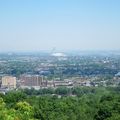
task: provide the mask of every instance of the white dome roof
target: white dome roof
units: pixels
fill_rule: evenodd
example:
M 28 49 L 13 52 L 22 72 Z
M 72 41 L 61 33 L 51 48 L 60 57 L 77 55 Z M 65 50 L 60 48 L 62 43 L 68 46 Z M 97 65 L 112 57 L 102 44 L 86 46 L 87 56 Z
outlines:
M 63 53 L 53 53 L 52 56 L 59 57 L 64 57 L 67 56 Z

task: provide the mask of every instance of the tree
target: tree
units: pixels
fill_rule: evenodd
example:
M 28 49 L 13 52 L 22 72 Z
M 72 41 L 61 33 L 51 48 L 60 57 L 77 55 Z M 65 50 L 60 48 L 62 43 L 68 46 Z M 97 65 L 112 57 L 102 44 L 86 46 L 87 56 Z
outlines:
M 33 108 L 29 103 L 25 102 L 18 102 L 16 105 L 15 110 L 16 108 L 17 113 L 18 113 L 20 118 L 23 120 L 29 119 L 28 120 L 33 117 Z

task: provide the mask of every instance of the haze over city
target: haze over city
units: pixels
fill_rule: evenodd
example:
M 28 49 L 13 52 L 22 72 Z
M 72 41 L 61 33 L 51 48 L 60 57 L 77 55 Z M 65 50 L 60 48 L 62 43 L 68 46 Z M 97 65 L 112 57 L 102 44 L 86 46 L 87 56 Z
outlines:
M 120 0 L 0 0 L 0 120 L 120 120 Z
M 120 1 L 118 0 L 74 0 L 43 0 L 45 1 L 38 0 L 32 1 L 34 0 L 1 0 L 0 3 L 0 52 L 11 51 L 30 51 L 51 50 L 54 46 L 58 50 L 119 50 L 120 46 L 120 33 L 119 35 L 120 29 Z

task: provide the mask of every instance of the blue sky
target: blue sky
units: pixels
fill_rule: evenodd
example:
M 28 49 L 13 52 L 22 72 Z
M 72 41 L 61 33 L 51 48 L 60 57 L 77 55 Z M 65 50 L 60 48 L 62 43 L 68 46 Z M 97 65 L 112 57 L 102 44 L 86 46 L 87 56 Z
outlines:
M 0 51 L 32 51 L 47 50 L 51 50 L 54 46 L 58 50 L 116 50 L 120 49 L 120 0 L 0 0 Z

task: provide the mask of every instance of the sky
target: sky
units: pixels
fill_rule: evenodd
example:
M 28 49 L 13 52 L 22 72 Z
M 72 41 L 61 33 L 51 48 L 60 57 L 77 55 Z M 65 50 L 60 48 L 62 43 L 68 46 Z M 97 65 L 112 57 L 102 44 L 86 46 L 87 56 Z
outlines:
M 51 50 L 54 48 L 58 50 L 120 50 L 120 0 L 0 0 L 0 52 L 11 51 L 32 51 Z

